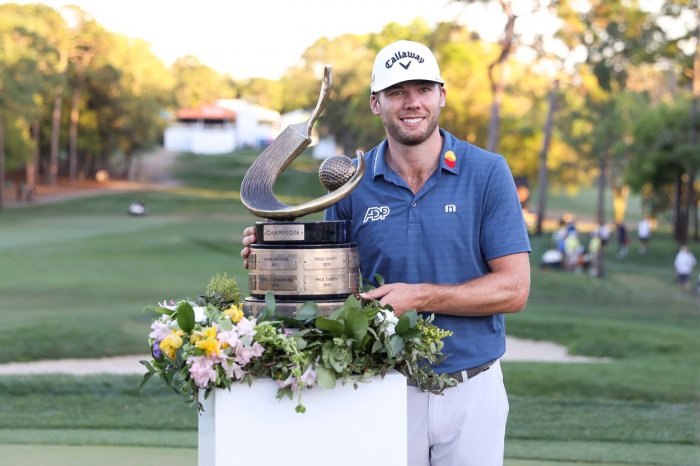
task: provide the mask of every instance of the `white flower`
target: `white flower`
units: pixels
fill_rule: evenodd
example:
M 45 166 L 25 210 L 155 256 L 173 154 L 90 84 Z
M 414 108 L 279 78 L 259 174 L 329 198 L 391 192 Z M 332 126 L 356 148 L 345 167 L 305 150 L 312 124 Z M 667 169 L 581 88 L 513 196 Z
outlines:
M 382 332 L 388 336 L 395 335 L 395 327 L 399 320 L 395 314 L 391 311 L 382 309 L 380 310 L 375 319 L 378 325 Z
M 161 303 L 162 302 L 158 302 L 158 304 L 159 306 L 167 309 L 174 310 L 176 309 L 177 303 L 176 303 L 172 300 L 169 302 L 165 300 Z
M 206 307 L 198 306 L 192 306 L 194 311 L 195 319 L 196 322 L 201 323 L 205 321 L 207 317 L 205 313 Z

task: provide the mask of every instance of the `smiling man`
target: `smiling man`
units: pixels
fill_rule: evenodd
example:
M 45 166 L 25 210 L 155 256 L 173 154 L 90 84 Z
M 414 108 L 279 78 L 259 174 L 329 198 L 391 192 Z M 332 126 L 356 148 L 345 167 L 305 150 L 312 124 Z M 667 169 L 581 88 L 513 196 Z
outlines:
M 352 220 L 352 240 L 358 244 L 362 277 L 382 276 L 386 284 L 363 294 L 361 298 L 379 300 L 381 304 L 391 305 L 398 316 L 410 309 L 435 314 L 434 324 L 454 333 L 444 340 L 446 359 L 434 368 L 436 372 L 450 374 L 460 382 L 437 395 L 408 383 L 408 462 L 410 466 L 502 466 L 508 405 L 499 359 L 505 352 L 504 313 L 518 312 L 526 306 L 530 288 L 529 241 L 513 177 L 503 157 L 472 145 L 439 128 L 439 116 L 448 96 L 434 54 L 423 44 L 403 40 L 388 45 L 377 54 L 372 73 L 370 110 L 382 119 L 387 138 L 364 155 L 367 169 L 361 184 L 351 194 L 326 211 L 326 220 Z M 242 257 L 246 258 L 255 239 L 254 228 L 244 230 Z

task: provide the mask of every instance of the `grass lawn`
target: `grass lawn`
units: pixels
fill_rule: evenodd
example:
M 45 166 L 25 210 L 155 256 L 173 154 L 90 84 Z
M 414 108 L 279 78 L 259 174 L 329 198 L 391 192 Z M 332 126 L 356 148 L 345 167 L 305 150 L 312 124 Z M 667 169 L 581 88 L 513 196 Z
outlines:
M 507 465 L 700 465 L 700 337 L 700 303 L 698 297 L 681 293 L 674 282 L 672 263 L 676 248 L 668 233 L 653 233 L 648 254 L 638 255 L 634 242 L 626 259 L 616 259 L 612 247 L 606 253 L 606 278 L 539 270 L 541 253 L 551 246 L 549 237 L 533 237 L 531 298 L 526 311 L 506 318 L 509 335 L 553 341 L 566 345 L 572 353 L 610 358 L 610 362 L 585 364 L 530 363 L 502 363 L 511 403 L 506 449 Z M 142 308 L 158 300 L 198 295 L 213 274 L 225 273 L 236 278 L 245 292 L 248 283 L 239 256 L 241 230 L 257 220 L 241 206 L 236 190 L 254 155 L 249 153 L 223 157 L 180 157 L 176 170 L 188 186 L 174 191 L 112 194 L 0 211 L 0 315 L 5 333 L 0 362 L 145 353 L 150 316 Z M 50 459 L 52 464 L 168 464 L 174 466 L 196 464 L 196 414 L 180 398 L 153 383 L 138 391 L 139 376 L 0 376 L 0 463 L 11 465 L 40 464 Z M 277 193 L 290 205 L 323 194 L 314 174 L 318 163 L 303 155 L 280 180 Z M 149 215 L 142 218 L 128 217 L 126 207 L 136 197 L 149 206 Z M 700 257 L 700 246 L 693 244 L 696 255 Z

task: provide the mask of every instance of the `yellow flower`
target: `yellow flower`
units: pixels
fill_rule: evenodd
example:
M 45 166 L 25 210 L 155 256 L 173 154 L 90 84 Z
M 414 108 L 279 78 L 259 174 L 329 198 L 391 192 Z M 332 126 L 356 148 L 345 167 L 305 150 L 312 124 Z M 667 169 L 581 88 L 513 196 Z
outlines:
M 195 343 L 195 346 L 204 350 L 206 355 L 210 357 L 213 356 L 221 356 L 221 347 L 219 342 L 214 338 L 206 338 Z
M 238 323 L 244 316 L 243 312 L 240 307 L 241 306 L 236 305 L 232 305 L 224 311 L 225 315 L 230 318 L 230 320 L 234 323 Z
M 177 349 L 182 348 L 183 341 L 181 337 L 185 334 L 182 330 L 174 330 L 168 335 L 160 342 L 159 346 L 162 352 L 169 358 L 174 360 L 176 356 Z
M 205 351 L 206 356 L 221 356 L 221 343 L 216 339 L 217 331 L 216 327 L 209 327 L 200 332 L 196 332 L 196 335 L 193 334 L 190 340 L 195 344 L 195 347 L 202 349 Z M 193 341 L 194 336 L 198 337 Z
M 208 327 L 201 331 L 195 331 L 190 337 L 190 343 L 195 344 L 201 340 L 210 337 L 216 337 L 216 327 Z

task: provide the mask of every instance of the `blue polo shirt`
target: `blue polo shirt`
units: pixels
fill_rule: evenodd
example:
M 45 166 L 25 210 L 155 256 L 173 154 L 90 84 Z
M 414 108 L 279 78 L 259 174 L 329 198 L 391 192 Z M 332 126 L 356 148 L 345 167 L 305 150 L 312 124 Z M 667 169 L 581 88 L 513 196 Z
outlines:
M 365 154 L 366 172 L 361 184 L 348 196 L 326 211 L 326 218 L 352 220 L 352 240 L 358 244 L 361 275 L 369 280 L 379 273 L 387 283 L 402 282 L 406 283 L 461 284 L 489 273 L 488 260 L 515 253 L 530 252 L 529 240 L 513 178 L 504 158 L 461 140 L 440 128 L 443 144 L 439 166 L 415 196 L 404 180 L 385 163 L 385 152 L 388 146 L 386 140 Z M 443 352 L 448 356 L 435 370 L 439 373 L 458 371 L 478 366 L 502 356 L 505 351 L 505 331 L 503 315 L 464 317 L 435 314 L 434 325 L 453 331 L 453 336 L 446 338 Z

